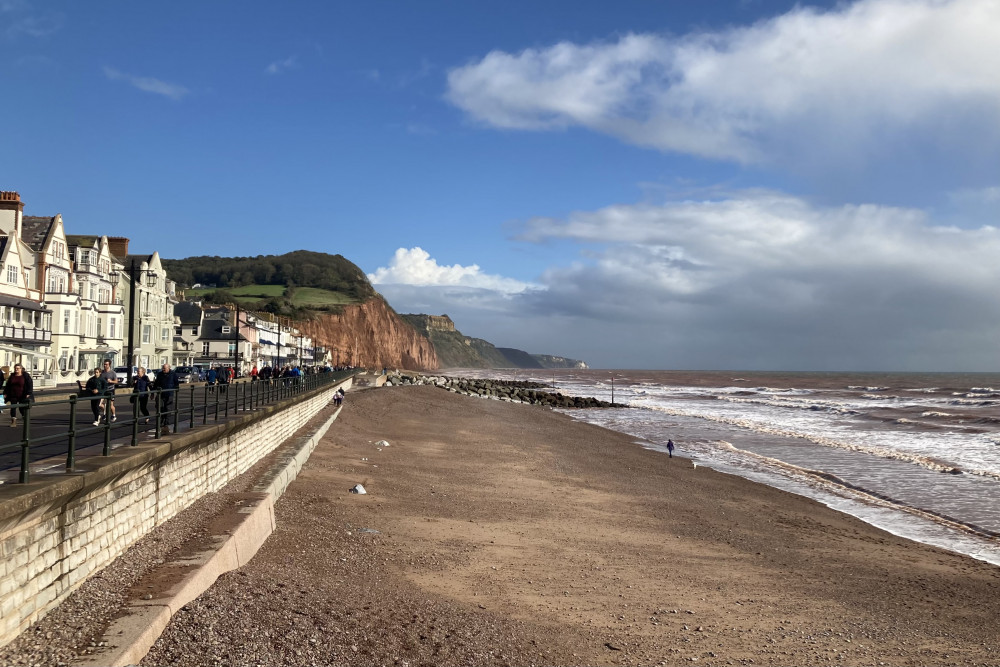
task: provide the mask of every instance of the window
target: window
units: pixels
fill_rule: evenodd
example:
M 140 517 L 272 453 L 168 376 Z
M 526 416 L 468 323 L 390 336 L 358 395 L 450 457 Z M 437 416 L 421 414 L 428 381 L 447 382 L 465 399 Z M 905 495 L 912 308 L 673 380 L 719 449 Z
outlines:
M 228 345 L 228 351 L 229 355 L 231 355 L 235 354 L 236 350 L 236 343 L 232 342 L 231 341 Z
M 116 330 L 117 318 L 111 317 L 109 321 L 109 338 L 116 338 Z
M 161 329 L 161 341 L 169 341 L 170 339 L 170 329 L 165 327 Z
M 9 265 L 7 268 L 7 282 L 14 285 L 18 284 L 18 274 L 17 267 L 13 265 Z
M 92 301 L 96 300 L 96 287 L 92 282 L 89 286 L 89 299 Z
M 231 333 L 231 327 L 227 326 L 222 326 L 221 333 L 223 334 L 227 334 Z
M 63 314 L 63 333 L 70 333 L 70 309 L 64 309 Z
M 194 335 L 198 335 L 198 327 L 192 327 L 191 330 L 191 334 Z
M 151 325 L 143 325 L 142 334 L 142 343 L 147 344 L 151 342 Z
M 59 369 L 62 371 L 66 371 L 68 366 L 68 350 L 62 348 L 58 363 Z
M 203 342 L 202 345 L 202 354 L 207 356 L 210 352 L 210 343 L 208 342 Z

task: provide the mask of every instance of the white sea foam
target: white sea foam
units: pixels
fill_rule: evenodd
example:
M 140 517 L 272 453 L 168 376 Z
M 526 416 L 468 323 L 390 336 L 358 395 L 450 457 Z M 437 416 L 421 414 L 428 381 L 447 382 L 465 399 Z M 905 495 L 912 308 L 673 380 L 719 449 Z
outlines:
M 889 387 L 871 386 L 849 385 L 847 388 L 850 390 L 863 390 L 869 392 L 881 391 L 885 391 L 889 389 Z
M 940 412 L 936 411 L 926 411 L 921 414 L 922 417 L 935 418 L 944 418 L 956 416 L 951 413 Z
M 984 469 L 964 469 L 934 457 L 883 447 L 862 445 L 778 427 L 761 424 L 750 419 L 726 417 L 717 415 L 709 415 L 659 406 L 651 406 L 651 409 L 670 415 L 698 418 L 740 427 L 760 433 L 792 438 L 800 438 L 823 446 L 873 455 L 881 458 L 909 462 L 937 472 L 964 472 L 1000 480 L 1000 471 Z

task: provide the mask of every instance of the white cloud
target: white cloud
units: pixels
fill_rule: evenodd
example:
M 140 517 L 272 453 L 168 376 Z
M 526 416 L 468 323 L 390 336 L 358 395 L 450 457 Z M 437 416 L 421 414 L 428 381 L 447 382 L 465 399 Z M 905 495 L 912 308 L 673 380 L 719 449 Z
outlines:
M 164 96 L 174 100 L 179 100 L 190 94 L 190 90 L 183 86 L 166 82 L 155 78 L 136 76 L 121 72 L 111 67 L 104 67 L 105 76 L 111 80 L 121 80 L 140 90 Z
M 270 63 L 264 70 L 265 73 L 272 75 L 279 74 L 296 67 L 298 58 L 295 54 L 287 58 Z
M 984 142 L 994 150 L 1000 138 L 996 121 L 1000 108 L 1000 52 L 995 45 L 1000 29 L 1000 3 L 995 0 L 864 0 L 827 11 L 798 7 L 781 16 L 746 27 L 674 37 L 631 33 L 614 42 L 583 44 L 564 43 L 515 53 L 493 51 L 480 60 L 448 72 L 448 98 L 478 121 L 501 128 L 545 130 L 581 126 L 642 146 L 746 163 L 765 162 L 791 157 L 806 161 L 815 153 L 856 161 L 864 154 L 888 149 L 894 142 L 906 146 L 914 135 L 942 149 L 981 150 Z
M 509 294 L 522 292 L 530 288 L 530 284 L 502 276 L 483 273 L 478 265 L 463 266 L 458 264 L 441 266 L 425 251 L 417 246 L 408 250 L 404 248 L 397 249 L 388 267 L 380 267 L 368 276 L 373 284 L 399 284 L 417 286 L 439 286 L 473 288 Z

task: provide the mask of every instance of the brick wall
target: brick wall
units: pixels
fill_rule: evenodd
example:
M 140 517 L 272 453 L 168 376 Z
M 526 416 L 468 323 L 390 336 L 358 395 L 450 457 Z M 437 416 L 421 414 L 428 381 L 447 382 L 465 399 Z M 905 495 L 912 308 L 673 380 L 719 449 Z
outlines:
M 92 468 L 68 475 L 0 489 L 0 646 L 4 645 L 58 604 L 90 576 L 111 562 L 149 531 L 174 516 L 203 495 L 218 490 L 270 453 L 328 404 L 337 386 L 350 387 L 350 378 L 344 383 L 229 422 L 175 437 L 169 441 L 116 450 L 112 456 L 91 463 Z

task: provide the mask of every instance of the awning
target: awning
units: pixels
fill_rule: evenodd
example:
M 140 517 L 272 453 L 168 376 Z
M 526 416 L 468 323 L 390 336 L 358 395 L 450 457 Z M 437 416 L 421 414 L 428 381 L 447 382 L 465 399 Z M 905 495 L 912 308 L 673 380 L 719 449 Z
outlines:
M 47 307 L 40 303 L 26 298 L 14 297 L 6 295 L 0 295 L 0 306 L 10 306 L 40 312 L 51 312 Z

